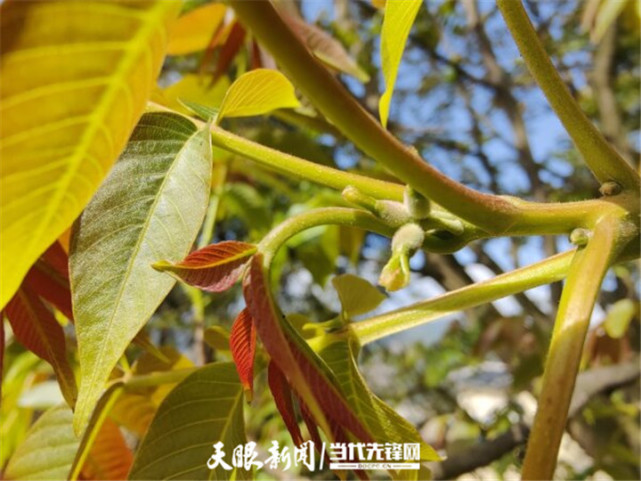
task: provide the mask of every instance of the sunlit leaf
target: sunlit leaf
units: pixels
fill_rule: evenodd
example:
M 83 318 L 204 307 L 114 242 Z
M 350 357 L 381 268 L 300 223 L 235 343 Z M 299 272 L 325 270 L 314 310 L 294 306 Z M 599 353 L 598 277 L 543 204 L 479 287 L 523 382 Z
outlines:
M 188 252 L 199 230 L 209 199 L 211 168 L 210 137 L 206 126 L 199 128 L 186 118 L 169 113 L 150 113 L 143 116 L 123 154 L 76 224 L 71 242 L 70 267 L 81 372 L 81 379 L 75 426 L 78 431 L 83 427 L 112 369 L 129 344 L 173 286 L 174 280 L 155 271 L 150 264 L 163 259 L 179 260 Z
M 638 311 L 638 305 L 630 299 L 621 299 L 613 304 L 609 309 L 603 326 L 607 334 L 612 338 L 618 339 L 624 336 L 630 323 Z
M 0 308 L 14 294 L 31 265 L 72 223 L 97 189 L 124 146 L 145 106 L 163 59 L 167 27 L 179 8 L 179 2 L 158 1 L 136 2 L 104 2 L 88 1 L 5 1 L 0 4 L 0 34 L 2 83 L 0 89 L 0 120 L 2 124 L 2 137 L 0 141 L 0 189 L 3 195 L 0 205 L 0 227 L 3 237 L 0 250 Z
M 220 441 L 224 444 L 226 454 L 225 461 L 231 465 L 231 449 L 246 442 L 242 409 L 242 395 L 243 391 L 233 363 L 214 363 L 204 367 L 188 377 L 173 390 L 162 403 L 135 457 L 129 479 L 211 479 L 226 480 L 235 474 L 237 479 L 249 479 L 251 474 L 243 470 L 226 471 L 220 466 L 211 472 L 207 466 L 207 461 L 213 453 L 212 445 Z
M 366 313 L 376 308 L 386 297 L 370 283 L 364 279 L 352 274 L 343 274 L 333 278 L 332 283 L 338 294 L 344 314 L 348 317 L 355 316 Z
M 386 127 L 389 114 L 389 109 L 400 62 L 410 30 L 423 0 L 387 0 L 385 4 L 383 25 L 381 35 L 381 64 L 385 82 L 385 90 L 379 102 L 379 112 L 382 125 Z
M 29 287 L 23 285 L 5 307 L 5 312 L 10 322 L 16 339 L 28 349 L 49 363 L 53 368 L 66 401 L 70 406 L 74 406 L 78 394 L 74 375 L 67 358 L 65 336 L 64 331 L 52 313 Z
M 300 105 L 295 95 L 293 86 L 283 74 L 275 70 L 265 69 L 257 69 L 242 75 L 232 83 L 225 96 L 221 105 L 217 121 L 219 122 L 225 117 L 237 117 L 261 115 L 280 108 L 295 108 Z
M 336 70 L 352 76 L 363 82 L 369 82 L 369 75 L 362 69 L 358 65 L 345 50 L 341 44 L 322 29 L 306 22 L 301 18 L 297 16 L 281 10 L 280 14 L 285 22 L 318 59 L 330 67 Z
M 224 18 L 226 9 L 225 5 L 218 3 L 211 3 L 192 10 L 179 18 L 172 26 L 169 33 L 169 43 L 167 49 L 168 55 L 182 55 L 199 51 L 206 49 L 214 33 L 220 26 Z
M 231 287 L 238 279 L 246 262 L 256 251 L 255 245 L 237 241 L 225 241 L 210 245 L 189 254 L 184 260 L 173 264 L 165 261 L 155 263 L 153 267 L 158 271 L 170 273 L 177 278 L 191 285 L 210 292 L 221 292 Z
M 254 361 L 256 342 L 256 332 L 254 323 L 247 309 L 243 309 L 237 317 L 233 324 L 229 341 L 231 353 L 242 385 L 244 390 L 247 401 L 251 401 L 253 396 Z
M 43 414 L 29 430 L 25 439 L 19 446 L 9 461 L 3 477 L 7 479 L 24 480 L 66 480 L 79 443 L 72 429 L 72 413 L 69 407 L 64 404 L 50 409 Z
M 225 76 L 220 77 L 212 86 L 207 77 L 194 74 L 186 74 L 177 82 L 162 90 L 162 104 L 174 110 L 185 113 L 189 113 L 183 105 L 197 104 L 210 109 L 218 109 L 230 85 L 229 79 Z

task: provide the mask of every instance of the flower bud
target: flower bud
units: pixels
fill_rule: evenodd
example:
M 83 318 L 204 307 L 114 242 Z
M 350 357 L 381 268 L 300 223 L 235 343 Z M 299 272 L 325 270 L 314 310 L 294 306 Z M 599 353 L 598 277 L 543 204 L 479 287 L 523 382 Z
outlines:
M 414 223 L 408 223 L 399 228 L 395 233 L 392 239 L 392 250 L 394 253 L 399 252 L 406 252 L 411 256 L 422 246 L 425 236 L 423 229 L 418 225 Z
M 588 242 L 592 234 L 588 229 L 580 228 L 575 228 L 571 233 L 569 239 L 571 243 L 577 246 L 585 246 Z
M 411 216 L 406 208 L 402 203 L 388 200 L 378 200 L 375 204 L 375 210 L 377 215 L 383 222 L 392 227 L 400 227 L 412 220 Z
M 379 278 L 379 284 L 384 287 L 388 291 L 395 291 L 403 288 L 408 285 L 410 278 L 410 272 L 408 254 L 399 252 L 393 255 L 384 267 Z
M 409 223 L 402 226 L 397 230 L 392 239 L 392 256 L 384 267 L 379 278 L 379 284 L 383 286 L 389 291 L 393 291 L 398 290 L 404 287 L 409 283 L 411 274 L 409 263 L 409 259 L 422 245 L 424 240 L 425 234 L 423 230 L 419 225 L 413 223 Z
M 622 190 L 621 185 L 613 181 L 609 181 L 604 183 L 600 186 L 599 191 L 603 196 L 614 196 L 619 194 Z

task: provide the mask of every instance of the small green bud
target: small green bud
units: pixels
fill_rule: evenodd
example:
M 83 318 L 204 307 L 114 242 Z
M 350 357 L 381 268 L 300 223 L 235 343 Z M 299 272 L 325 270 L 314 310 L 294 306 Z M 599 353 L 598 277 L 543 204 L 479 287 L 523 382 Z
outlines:
M 393 253 L 402 252 L 407 252 L 411 257 L 422 245 L 425 237 L 425 233 L 421 227 L 414 223 L 408 223 L 398 229 L 393 236 L 391 245 Z
M 388 200 L 378 200 L 375 204 L 375 212 L 380 219 L 391 227 L 400 227 L 412 220 L 410 215 L 406 208 L 402 203 Z
M 372 197 L 365 194 L 355 187 L 351 186 L 347 186 L 342 192 L 343 199 L 349 203 L 354 205 L 365 209 L 373 213 L 376 213 L 376 205 L 377 201 Z
M 622 189 L 621 185 L 613 181 L 609 181 L 604 183 L 600 186 L 599 191 L 603 196 L 613 196 L 617 195 L 621 193 Z
M 580 228 L 576 228 L 570 233 L 569 239 L 571 243 L 577 246 L 582 246 L 586 245 L 591 237 L 592 233 L 588 229 Z
M 427 218 L 430 214 L 430 201 L 411 187 L 409 185 L 405 187 L 404 196 L 404 204 L 413 219 L 422 219 Z
M 407 253 L 400 252 L 392 254 L 392 256 L 384 267 L 379 278 L 379 284 L 384 287 L 388 291 L 395 291 L 403 288 L 409 284 L 411 274 L 409 266 L 409 261 Z

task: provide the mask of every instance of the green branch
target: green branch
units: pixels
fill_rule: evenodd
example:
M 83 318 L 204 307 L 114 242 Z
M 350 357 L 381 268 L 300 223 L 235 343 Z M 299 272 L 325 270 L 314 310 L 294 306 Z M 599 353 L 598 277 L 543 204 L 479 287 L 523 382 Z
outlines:
M 403 200 L 404 185 L 379 180 L 339 170 L 312 162 L 259 144 L 248 140 L 212 125 L 211 130 L 213 144 L 218 147 L 248 158 L 268 167 L 277 172 L 293 177 L 307 180 L 339 190 L 351 185 L 363 192 L 377 199 Z
M 640 186 L 639 176 L 632 166 L 612 147 L 587 117 L 574 99 L 552 63 L 541 42 L 520 1 L 514 0 L 497 0 L 497 4 L 529 70 L 539 85 L 587 164 L 601 183 L 615 181 L 625 188 L 638 193 Z
M 312 102 L 325 117 L 335 125 L 357 146 L 423 195 L 433 200 L 461 218 L 492 232 L 501 232 L 512 225 L 518 213 L 513 204 L 502 198 L 478 192 L 454 181 L 427 164 L 414 150 L 406 147 L 393 136 L 353 98 L 329 71 L 314 58 L 307 48 L 287 26 L 269 1 L 249 2 L 242 0 L 229 1 L 239 18 L 274 56 L 276 60 L 297 86 Z
M 308 229 L 323 225 L 343 225 L 360 228 L 390 237 L 394 234 L 394 228 L 386 225 L 378 218 L 366 211 L 349 208 L 330 207 L 311 210 L 292 217 L 281 223 L 266 236 L 262 240 L 257 249 L 264 254 L 263 265 L 268 267 L 278 250 L 282 246 L 293 236 Z
M 404 186 L 343 171 L 315 163 L 262 145 L 224 130 L 216 126 L 211 126 L 213 145 L 245 157 L 273 170 L 291 177 L 304 179 L 342 191 L 347 186 L 355 187 L 361 192 L 377 199 L 403 201 Z M 614 204 L 600 200 L 593 200 L 563 203 L 533 203 L 506 196 L 503 201 L 510 203 L 518 214 L 510 228 L 502 233 L 511 235 L 540 234 L 566 234 L 578 227 L 591 228 L 602 213 L 603 206 L 611 209 Z M 475 233 L 473 238 L 465 238 L 466 241 L 488 236 L 473 228 L 479 222 L 465 222 L 466 231 Z M 432 209 L 435 215 L 444 210 L 440 205 L 432 204 Z M 435 247 L 432 252 L 451 252 L 452 250 Z
M 349 329 L 356 335 L 362 346 L 393 334 L 428 323 L 449 314 L 470 308 L 545 284 L 562 280 L 569 266 L 574 251 L 570 251 L 547 259 L 532 265 L 503 274 L 489 280 L 481 282 L 452 291 L 433 299 L 349 325 Z
M 604 275 L 614 259 L 620 246 L 619 238 L 621 225 L 619 218 L 608 216 L 600 221 L 586 247 L 578 250 L 572 260 L 561 298 L 551 342 L 545 365 L 541 393 L 539 397 L 538 407 L 531 433 L 522 472 L 522 479 L 528 480 L 553 479 L 558 451 L 566 423 L 568 411 L 574 387 L 590 318 Z

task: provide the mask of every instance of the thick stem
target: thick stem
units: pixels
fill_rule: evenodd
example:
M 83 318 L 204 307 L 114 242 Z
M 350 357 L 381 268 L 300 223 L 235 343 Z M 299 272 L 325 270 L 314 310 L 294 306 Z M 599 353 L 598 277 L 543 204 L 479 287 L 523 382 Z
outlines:
M 539 85 L 587 164 L 600 182 L 615 181 L 625 188 L 638 193 L 640 186 L 639 176 L 633 168 L 605 139 L 583 112 L 569 91 L 552 63 L 540 41 L 537 34 L 520 1 L 512 0 L 497 0 L 497 4 L 529 70 Z
M 477 192 L 454 181 L 427 164 L 415 151 L 406 147 L 385 129 L 366 111 L 358 103 L 326 68 L 319 63 L 283 21 L 269 1 L 231 0 L 230 2 L 239 18 L 270 51 L 297 86 L 328 119 L 362 150 L 387 168 L 399 178 L 427 197 L 433 200 L 460 217 L 489 231 L 498 232 L 503 231 L 513 223 L 517 212 L 512 204 L 499 197 Z
M 363 193 L 375 198 L 402 201 L 404 186 L 338 170 L 302 159 L 259 144 L 214 126 L 211 127 L 213 145 L 238 154 L 286 175 L 307 180 L 339 190 L 349 186 L 355 187 Z M 561 203 L 534 203 L 515 198 L 506 198 L 501 201 L 509 203 L 518 214 L 510 228 L 504 234 L 518 235 L 525 234 L 566 234 L 578 227 L 591 228 L 603 205 L 610 205 L 601 200 Z M 434 203 L 433 208 L 435 213 L 443 209 Z M 470 222 L 475 226 L 479 222 Z
M 569 267 L 573 252 L 566 252 L 524 268 L 500 275 L 492 279 L 455 290 L 431 300 L 415 304 L 406 308 L 391 312 L 359 322 L 351 323 L 349 327 L 363 345 L 370 343 L 393 334 L 428 323 L 449 314 L 490 302 L 541 285 L 561 280 Z
M 585 248 L 578 250 L 572 260 L 562 295 L 550 346 L 545 365 L 541 392 L 522 472 L 522 479 L 529 480 L 552 479 L 556 465 L 557 455 L 563 433 L 565 428 L 569 406 L 576 379 L 585 338 L 589 326 L 590 318 L 603 278 L 616 253 L 619 220 L 612 215 L 602 219 L 597 225 L 591 239 Z

